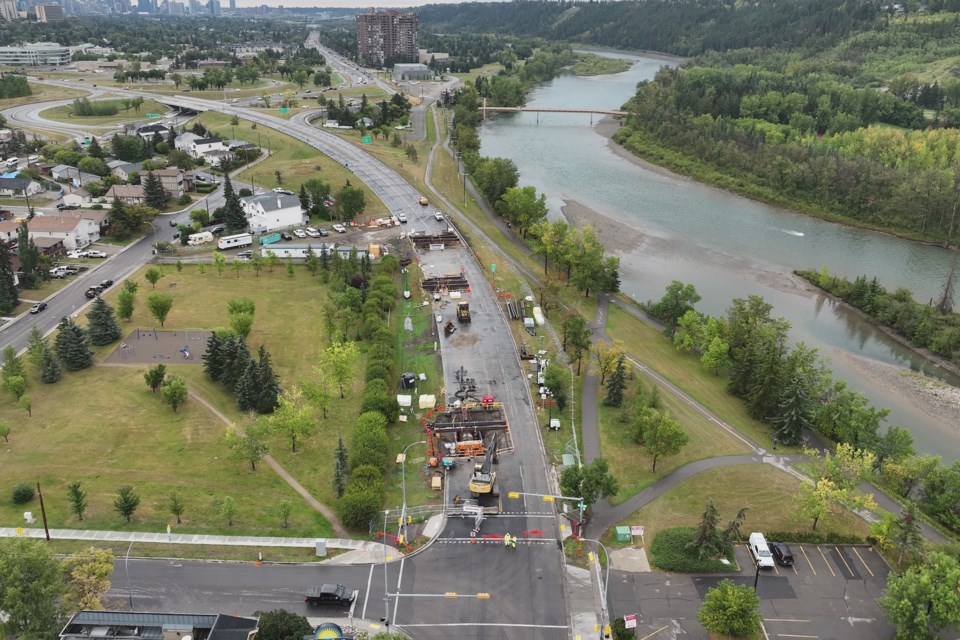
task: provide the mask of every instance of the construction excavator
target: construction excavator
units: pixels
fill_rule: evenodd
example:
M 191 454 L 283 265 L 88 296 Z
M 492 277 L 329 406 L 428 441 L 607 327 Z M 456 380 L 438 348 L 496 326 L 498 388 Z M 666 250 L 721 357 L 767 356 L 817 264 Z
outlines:
M 499 436 L 499 434 L 495 434 L 490 445 L 487 449 L 482 462 L 475 463 L 474 472 L 469 483 L 469 487 L 472 497 L 479 499 L 483 497 L 498 498 L 499 494 L 497 483 L 497 473 L 491 469 L 495 458 Z

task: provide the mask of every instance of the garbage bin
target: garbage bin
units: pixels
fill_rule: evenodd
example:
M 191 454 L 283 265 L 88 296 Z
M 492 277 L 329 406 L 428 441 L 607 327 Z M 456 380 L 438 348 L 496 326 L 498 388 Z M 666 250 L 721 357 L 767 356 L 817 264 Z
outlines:
M 409 372 L 401 374 L 401 388 L 406 389 L 410 389 L 416 387 L 416 374 Z
M 628 526 L 617 526 L 615 529 L 615 540 L 618 542 L 623 542 L 628 543 L 632 541 L 631 531 Z

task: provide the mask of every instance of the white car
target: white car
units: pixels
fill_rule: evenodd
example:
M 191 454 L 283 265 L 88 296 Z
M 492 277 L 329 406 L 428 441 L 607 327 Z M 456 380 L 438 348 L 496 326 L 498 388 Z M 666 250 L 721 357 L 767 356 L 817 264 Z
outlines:
M 272 189 L 272 191 L 279 194 L 290 195 L 295 195 L 293 192 L 283 188 L 279 187 Z
M 305 238 L 308 236 L 307 235 L 304 230 L 300 229 L 295 229 L 293 232 L 296 237 L 301 238 Z
M 336 232 L 341 233 L 346 233 L 346 228 L 341 224 L 334 224 L 332 227 Z
M 442 221 L 444 220 L 444 216 L 442 212 L 438 211 L 436 211 L 434 215 L 435 219 L 438 221 Z
M 320 237 L 321 235 L 317 229 L 311 227 L 307 227 L 305 230 L 306 234 L 311 237 L 314 238 Z
M 397 213 L 397 217 L 400 223 L 407 223 L 408 221 L 406 214 L 402 213 Z
M 68 258 L 75 259 L 87 257 L 89 255 L 87 251 L 81 250 L 68 251 L 67 256 Z
M 87 257 L 94 258 L 105 258 L 108 256 L 105 252 L 97 250 L 92 250 L 87 252 Z

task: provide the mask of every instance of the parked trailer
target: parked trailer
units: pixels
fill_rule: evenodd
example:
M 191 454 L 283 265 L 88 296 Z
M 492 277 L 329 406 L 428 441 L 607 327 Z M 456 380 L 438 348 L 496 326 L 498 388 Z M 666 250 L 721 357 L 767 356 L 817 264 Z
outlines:
M 199 233 L 188 235 L 188 244 L 194 246 L 203 244 L 214 241 L 214 235 L 210 232 L 199 232 Z
M 259 243 L 261 246 L 275 243 L 281 240 L 281 233 L 273 233 L 271 234 L 262 235 L 259 239 Z
M 278 245 L 272 245 L 261 247 L 261 255 L 267 257 L 268 251 L 279 258 L 283 258 L 306 259 L 311 252 L 318 258 L 324 250 L 330 256 L 335 249 L 334 245 L 326 243 L 309 243 L 305 244 L 297 243 L 286 243 Z
M 248 233 L 238 234 L 222 237 L 218 239 L 218 249 L 223 250 L 233 248 L 251 246 L 253 241 L 252 235 Z

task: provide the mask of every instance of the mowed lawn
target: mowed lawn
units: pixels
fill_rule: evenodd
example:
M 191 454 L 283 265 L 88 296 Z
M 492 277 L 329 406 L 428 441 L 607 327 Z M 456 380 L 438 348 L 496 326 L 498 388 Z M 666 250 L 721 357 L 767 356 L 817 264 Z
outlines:
M 753 465 L 738 465 L 705 471 L 687 480 L 622 521 L 618 525 L 643 525 L 645 529 L 645 540 L 649 545 L 658 531 L 680 525 L 697 526 L 708 499 L 712 498 L 720 514 L 720 520 L 724 525 L 734 518 L 740 508 L 749 507 L 742 529 L 745 538 L 752 531 L 778 532 L 787 531 L 810 532 L 812 520 L 797 518 L 794 498 L 800 483 L 793 477 L 769 465 L 757 464 Z M 826 516 L 818 523 L 817 532 L 824 533 L 834 532 L 865 537 L 869 532 L 869 526 L 851 512 L 845 511 L 839 515 Z M 608 531 L 603 541 L 619 546 Z
M 6 109 L 15 106 L 37 103 L 46 101 L 68 99 L 83 97 L 89 95 L 89 91 L 76 90 L 36 83 L 29 83 L 33 95 L 13 98 L 9 98 L 0 100 L 0 109 Z
M 330 184 L 334 194 L 349 180 L 352 186 L 363 188 L 367 208 L 357 217 L 361 219 L 383 216 L 388 210 L 371 189 L 346 168 L 313 148 L 273 129 L 262 127 L 253 128 L 251 122 L 242 119 L 237 126 L 231 126 L 229 117 L 219 113 L 207 112 L 196 119 L 209 129 L 227 139 L 234 138 L 248 141 L 266 148 L 269 141 L 272 153 L 269 158 L 241 172 L 237 178 L 238 182 L 248 183 L 253 182 L 260 188 L 270 189 L 280 185 L 298 194 L 301 183 L 312 178 L 319 178 Z M 281 184 L 276 181 L 276 171 L 281 173 Z
M 170 109 L 166 106 L 152 100 L 145 100 L 138 111 L 132 108 L 124 110 L 122 100 L 115 98 L 101 100 L 93 100 L 90 104 L 107 103 L 115 103 L 119 110 L 115 115 L 92 116 L 79 116 L 74 114 L 73 105 L 64 105 L 44 110 L 39 115 L 46 119 L 69 124 L 105 127 L 114 127 L 117 123 L 130 122 L 136 122 L 146 120 L 146 114 L 151 113 L 164 114 Z

